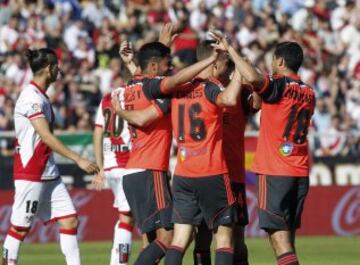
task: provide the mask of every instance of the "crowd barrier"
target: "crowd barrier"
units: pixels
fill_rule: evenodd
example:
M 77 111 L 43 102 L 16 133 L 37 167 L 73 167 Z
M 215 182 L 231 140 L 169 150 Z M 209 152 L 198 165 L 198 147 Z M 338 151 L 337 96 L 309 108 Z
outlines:
M 302 227 L 299 231 L 299 235 L 330 235 L 347 236 L 360 235 L 360 186 L 345 186 L 341 187 L 337 186 L 325 187 L 319 187 L 311 187 L 309 194 L 306 201 L 302 221 Z M 111 240 L 113 235 L 113 229 L 117 216 L 117 212 L 112 206 L 113 198 L 110 190 L 105 190 L 101 192 L 83 189 L 72 189 L 71 195 L 79 214 L 80 225 L 79 226 L 79 236 L 80 240 Z M 257 203 L 255 188 L 254 185 L 247 188 L 247 199 L 250 222 L 246 229 L 246 233 L 247 237 L 261 237 L 266 235 L 258 226 Z M 34 224 L 29 235 L 26 240 L 29 242 L 49 242 L 58 240 L 58 228 L 56 224 L 43 225 L 41 221 L 37 219 Z M 0 241 L 4 240 L 10 223 L 11 209 L 13 198 L 13 191 L 9 190 L 0 192 Z M 134 231 L 136 237 L 138 231 Z

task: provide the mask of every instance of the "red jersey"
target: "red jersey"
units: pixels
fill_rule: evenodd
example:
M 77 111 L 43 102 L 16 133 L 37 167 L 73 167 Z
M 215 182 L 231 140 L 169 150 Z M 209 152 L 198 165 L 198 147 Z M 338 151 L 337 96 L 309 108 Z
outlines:
M 125 102 L 125 108 L 128 110 L 141 110 L 153 105 L 157 108 L 161 116 L 160 118 L 146 127 L 138 128 L 130 125 L 131 139 L 131 146 L 130 157 L 126 168 L 147 169 L 164 171 L 168 170 L 170 151 L 172 139 L 171 119 L 169 115 L 165 115 L 169 110 L 170 105 L 168 99 L 156 99 L 159 97 L 162 78 L 160 77 L 151 78 L 140 76 L 136 76 L 125 88 L 124 98 Z
M 276 176 L 284 176 L 303 177 L 309 175 L 309 160 L 307 134 L 310 124 L 310 120 L 313 114 L 315 106 L 315 94 L 312 88 L 302 82 L 298 76 L 294 75 L 290 76 L 280 76 L 266 77 L 266 81 L 264 85 L 261 89 L 256 89 L 263 99 L 261 116 L 259 137 L 255 157 L 254 163 L 252 168 L 255 173 Z
M 252 107 L 252 88 L 243 85 L 237 106 L 224 108 L 223 113 L 223 148 L 227 166 L 229 171 L 229 175 L 232 182 L 245 183 L 245 160 L 244 139 L 244 135 L 247 118 L 250 113 L 254 111 Z
M 205 80 L 197 78 L 190 82 L 184 84 L 180 91 L 173 93 L 171 102 L 172 122 L 174 134 L 178 144 L 178 149 L 177 162 L 175 170 L 175 174 L 179 176 L 190 177 L 205 177 L 227 173 L 228 172 L 223 152 L 222 133 L 223 135 L 222 122 L 222 109 L 215 104 L 217 97 L 222 92 L 222 85 L 216 80 Z
M 103 128 L 103 164 L 105 171 L 110 170 L 114 168 L 125 168 L 129 158 L 129 154 L 130 134 L 127 122 L 122 119 L 114 112 L 111 100 L 111 93 L 104 95 L 97 112 L 96 117 L 95 126 Z

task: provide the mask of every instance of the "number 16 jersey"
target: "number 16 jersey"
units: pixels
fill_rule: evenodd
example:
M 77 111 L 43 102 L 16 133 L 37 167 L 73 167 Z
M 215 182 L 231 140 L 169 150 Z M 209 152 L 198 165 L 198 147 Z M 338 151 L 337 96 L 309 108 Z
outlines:
M 262 88 L 255 88 L 263 100 L 261 110 L 260 130 L 259 135 L 255 158 L 252 169 L 255 173 L 264 175 L 281 176 L 304 177 L 309 175 L 309 160 L 307 134 L 311 118 L 313 114 L 315 105 L 315 94 L 312 88 L 302 82 L 299 77 L 295 75 L 289 76 L 278 76 L 266 77 L 266 82 Z
M 215 104 L 218 95 L 221 93 L 222 85 L 216 79 L 208 80 L 197 78 L 191 82 L 185 83 L 182 88 L 172 94 L 171 104 L 172 122 L 173 130 L 178 146 L 177 164 L 175 170 L 175 175 L 186 177 L 205 177 L 227 173 L 228 171 L 226 164 L 222 146 L 223 129 L 222 128 L 222 109 Z

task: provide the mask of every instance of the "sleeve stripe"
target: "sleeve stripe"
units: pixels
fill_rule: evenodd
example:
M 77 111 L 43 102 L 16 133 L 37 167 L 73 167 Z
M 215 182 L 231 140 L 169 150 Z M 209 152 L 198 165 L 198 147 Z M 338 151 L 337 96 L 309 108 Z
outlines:
M 103 128 L 103 125 L 99 124 L 95 124 L 95 127 Z
M 45 115 L 44 114 L 43 112 L 37 112 L 39 113 L 35 113 L 29 116 L 28 115 L 28 119 L 31 119 L 41 115 Z

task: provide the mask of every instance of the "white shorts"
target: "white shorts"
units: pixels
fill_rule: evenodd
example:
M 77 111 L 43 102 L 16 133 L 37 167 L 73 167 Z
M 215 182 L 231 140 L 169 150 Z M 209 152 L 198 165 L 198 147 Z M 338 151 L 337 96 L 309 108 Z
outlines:
M 12 209 L 11 222 L 12 225 L 19 228 L 30 228 L 35 217 L 36 216 L 40 218 L 45 224 L 49 222 L 55 221 L 69 217 L 76 216 L 76 212 L 70 196 L 63 182 L 59 178 L 53 181 L 37 182 L 22 180 L 15 180 L 15 197 Z
M 123 187 L 123 176 L 128 174 L 129 171 L 127 169 L 119 168 L 115 168 L 108 171 L 105 171 L 105 176 L 109 186 L 111 188 L 114 195 L 114 200 L 113 207 L 117 208 L 120 214 L 121 213 L 129 213 L 130 211 L 130 207 L 126 198 Z

